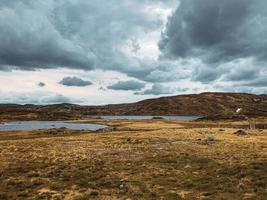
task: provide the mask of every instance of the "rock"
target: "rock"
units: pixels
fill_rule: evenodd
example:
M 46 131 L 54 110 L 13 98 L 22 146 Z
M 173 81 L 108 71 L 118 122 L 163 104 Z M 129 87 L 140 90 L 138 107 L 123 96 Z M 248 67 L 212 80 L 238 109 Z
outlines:
M 219 129 L 220 132 L 224 132 L 226 130 L 224 129 Z
M 98 129 L 96 132 L 104 133 L 107 132 L 112 132 L 114 129 L 111 127 L 104 127 L 106 128 Z
M 245 131 L 243 130 L 239 130 L 234 133 L 234 134 L 238 136 L 244 136 L 249 134 Z
M 52 135 L 63 135 L 69 133 L 70 130 L 65 127 L 60 127 L 62 128 L 54 128 L 45 130 L 45 133 Z
M 211 142 L 215 141 L 215 137 L 213 136 L 208 136 L 207 139 L 207 141 Z
M 132 139 L 131 138 L 127 138 L 126 141 L 127 143 L 131 143 L 132 141 Z
M 127 185 L 124 183 L 123 183 L 119 185 L 119 189 L 120 189 L 119 193 L 122 194 L 123 194 L 127 193 L 128 189 Z
M 155 116 L 151 119 L 156 120 L 163 120 L 164 118 L 159 116 Z

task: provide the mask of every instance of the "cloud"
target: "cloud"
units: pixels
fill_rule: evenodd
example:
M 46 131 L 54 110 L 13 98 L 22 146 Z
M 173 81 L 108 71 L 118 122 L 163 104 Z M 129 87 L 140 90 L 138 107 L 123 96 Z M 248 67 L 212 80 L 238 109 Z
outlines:
M 29 70 L 41 68 L 51 68 L 62 67 L 92 69 L 93 67 L 93 61 L 90 52 L 86 52 L 78 43 L 73 41 L 69 38 L 61 34 L 56 24 L 56 8 L 58 5 L 52 1 L 47 1 L 47 3 L 43 3 L 40 1 L 27 1 L 23 2 L 14 0 L 13 3 L 6 3 L 2 1 L 0 3 L 1 10 L 0 15 L 0 30 L 1 28 L 0 37 L 0 65 L 5 65 L 12 66 L 17 69 Z
M 154 95 L 173 94 L 175 90 L 170 87 L 162 85 L 163 84 L 156 83 L 155 85 L 154 83 L 151 89 L 148 89 L 142 92 L 136 93 L 134 94 L 145 95 Z
M 223 69 L 218 69 L 218 68 L 216 69 L 207 67 L 204 67 L 200 68 L 196 68 L 193 74 L 192 75 L 192 80 L 194 81 L 198 81 L 204 83 L 208 83 L 217 79 L 222 75 L 222 71 L 221 70 Z
M 144 60 L 140 62 L 139 67 L 130 67 L 124 72 L 129 76 L 134 77 L 141 80 L 152 83 L 157 83 L 176 82 L 174 81 L 185 79 L 190 77 L 191 75 L 192 69 L 190 69 L 191 65 L 192 64 L 185 65 L 181 62 L 180 61 L 160 60 L 155 61 L 151 60 Z
M 181 92 L 186 92 L 190 89 L 188 88 L 176 88 L 176 90 L 174 91 Z
M 42 103 L 47 104 L 49 104 L 53 103 L 51 104 L 62 103 L 70 103 L 71 101 L 71 99 L 62 95 L 58 94 L 50 97 L 46 97 L 41 100 Z
M 184 57 L 201 56 L 203 60 L 210 63 L 235 60 L 239 58 L 256 57 L 259 59 L 266 59 L 267 42 L 265 39 L 267 32 L 267 6 L 265 0 L 254 0 L 256 1 L 244 0 L 223 1 L 217 0 L 181 0 L 181 4 L 170 19 L 165 33 L 163 36 L 159 46 L 166 56 L 177 57 Z
M 107 87 L 108 89 L 117 90 L 125 90 L 129 91 L 127 90 L 137 91 L 143 89 L 145 86 L 145 84 L 137 81 L 131 80 L 129 81 L 120 81 L 114 84 Z
M 139 0 L 135 1 L 125 0 L 118 1 L 114 0 L 109 1 L 101 0 L 84 1 L 80 0 L 70 1 L 72 0 L 48 0 L 45 2 L 39 0 L 33 1 L 28 0 L 22 1 L 15 0 L 10 3 L 2 1 L 0 3 L 1 12 L 0 13 L 0 70 L 9 70 L 16 69 L 29 70 L 59 68 L 67 68 L 87 70 L 94 70 L 96 69 L 117 71 L 140 80 L 151 82 L 167 82 L 176 80 L 182 77 L 182 72 L 174 74 L 169 70 L 168 66 L 174 64 L 166 61 L 160 61 L 145 57 L 153 51 L 158 52 L 157 45 L 157 41 L 165 19 L 166 13 L 170 12 L 171 8 L 178 3 L 174 0 Z M 128 54 L 122 47 L 128 45 L 133 54 Z M 149 48 L 145 55 L 142 54 L 142 48 Z M 9 39 L 5 40 L 7 34 Z M 141 55 L 137 56 L 138 51 Z M 174 65 L 172 69 L 177 68 Z
M 267 5 L 265 0 L 257 0 L 253 1 L 247 0 L 228 0 L 224 1 L 218 0 L 181 0 L 179 6 L 169 19 L 166 29 L 163 33 L 159 46 L 162 53 L 161 58 L 166 59 L 198 60 L 200 64 L 194 67 L 192 73 L 192 80 L 207 83 L 217 80 L 223 75 L 227 76 L 228 80 L 238 81 L 243 80 L 252 80 L 257 78 L 258 72 L 265 68 L 266 70 L 267 52 L 267 42 L 266 38 L 267 32 Z M 248 59 L 253 60 L 246 66 L 243 65 L 244 69 L 240 69 L 240 62 L 247 61 Z M 231 70 L 226 66 L 235 62 L 237 63 Z
M 110 70 L 119 72 L 140 80 L 152 82 L 165 82 L 172 81 L 179 78 L 178 76 L 174 77 L 170 71 L 159 69 L 164 61 L 157 61 L 157 56 L 158 52 L 157 43 L 168 14 L 171 13 L 171 9 L 177 5 L 177 0 L 109 0 L 111 1 L 99 0 L 84 1 L 82 0 L 50 0 L 45 1 L 38 0 L 34 1 L 28 0 L 24 1 L 14 0 L 12 2 L 0 1 L 0 70 L 10 70 L 15 69 L 26 70 L 66 68 L 85 70 Z M 125 46 L 129 49 L 130 53 L 125 50 Z M 149 58 L 151 54 L 155 54 L 153 58 Z
M 230 86 L 227 90 L 237 91 L 236 90 L 266 91 L 267 59 L 267 5 L 265 0 L 180 0 L 180 5 L 178 0 L 92 0 L 88 1 L 78 0 L 22 0 L 0 1 L 0 77 L 16 76 L 20 79 L 17 84 L 12 87 L 0 89 L 17 93 L 24 90 L 19 85 L 24 79 L 16 73 L 21 70 L 33 74 L 30 70 L 42 71 L 53 74 L 55 67 L 67 76 L 71 73 L 64 73 L 71 70 L 76 78 L 75 81 L 66 85 L 83 86 L 87 81 L 77 77 L 89 77 L 95 84 L 95 91 L 101 86 L 105 87 L 110 84 L 110 77 L 104 76 L 101 72 L 115 73 L 119 74 L 119 81 L 128 78 L 154 86 L 150 89 L 141 88 L 134 90 L 138 93 L 157 94 L 168 94 L 176 92 L 183 92 L 173 86 L 177 84 L 189 84 L 185 87 L 199 88 L 199 90 L 216 90 L 218 84 Z M 60 79 L 56 76 L 46 77 L 35 77 L 30 83 L 41 80 L 48 84 Z M 61 93 L 67 89 L 57 85 L 49 84 L 49 86 L 41 89 Z M 104 95 L 115 92 L 103 89 L 99 91 Z M 117 82 L 119 90 L 127 90 L 129 84 L 123 87 Z M 140 100 L 142 96 L 133 96 L 128 99 Z M 68 90 L 68 95 L 77 93 L 82 91 L 75 91 Z M 95 72 L 100 73 L 96 78 L 89 75 Z M 32 88 L 24 88 L 27 92 Z
M 13 0 L 10 4 L 5 1 L 0 1 L 0 64 L 0 69 L 7 65 L 17 69 L 30 70 L 64 67 L 77 69 L 90 70 L 97 68 L 108 69 L 123 71 L 129 62 L 128 56 L 121 51 L 120 46 L 128 40 L 133 40 L 132 46 L 134 51 L 138 51 L 140 47 L 137 40 L 133 39 L 146 32 L 158 30 L 161 25 L 157 22 L 160 20 L 146 10 L 152 6 L 165 4 L 168 5 L 173 4 L 173 1 L 150 0 L 148 1 L 142 0 L 132 1 L 128 0 L 124 1 L 110 0 L 111 1 L 99 0 L 84 1 L 82 0 L 48 0 L 44 2 L 40 0 L 33 1 L 27 0 L 25 1 Z
M 176 87 L 172 87 L 164 85 L 159 83 L 154 83 L 156 84 L 153 84 L 151 89 L 147 89 L 141 92 L 136 92 L 135 95 L 163 95 L 174 94 L 176 92 L 183 93 L 188 91 L 190 89 L 188 88 Z
M 7 103 L 26 104 L 36 104 L 40 105 L 49 104 L 68 103 L 75 102 L 81 102 L 81 101 L 74 99 L 72 99 L 61 94 L 54 93 L 48 92 L 50 93 L 44 92 L 37 92 L 18 94 L 20 93 L 14 94 L 11 93 L 7 94 L 1 94 L 1 92 L 0 91 L 1 96 L 0 101 L 0 103 Z
M 141 48 L 139 43 L 138 43 L 137 39 L 133 39 L 131 40 L 132 46 L 132 50 L 134 53 L 138 52 Z
M 47 85 L 43 82 L 39 82 L 37 85 L 40 87 L 45 87 Z
M 92 82 L 83 80 L 84 79 L 79 78 L 74 76 L 75 77 L 65 77 L 59 82 L 61 85 L 68 86 L 85 87 L 86 86 L 92 85 Z
M 265 78 L 261 78 L 245 83 L 246 86 L 260 87 L 267 88 L 267 79 Z
M 253 68 L 243 68 L 239 69 L 235 68 L 233 70 L 229 72 L 230 73 L 226 75 L 226 80 L 235 81 L 245 81 L 250 80 L 257 79 L 258 75 L 258 71 L 257 71 Z

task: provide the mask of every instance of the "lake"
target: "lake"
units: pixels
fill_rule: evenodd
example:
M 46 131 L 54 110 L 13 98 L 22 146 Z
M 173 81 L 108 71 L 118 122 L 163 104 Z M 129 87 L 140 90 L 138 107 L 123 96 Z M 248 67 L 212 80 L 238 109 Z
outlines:
M 104 125 L 90 124 L 74 123 L 70 123 L 62 121 L 18 121 L 16 122 L 9 122 L 2 124 L 0 124 L 0 131 L 26 131 L 42 129 L 62 128 L 63 127 L 74 130 L 86 130 L 95 131 L 109 127 Z
M 189 121 L 195 120 L 200 118 L 203 116 L 138 116 L 133 115 L 131 116 L 94 116 L 92 117 L 99 118 L 106 120 L 149 120 L 155 118 L 153 117 L 160 118 L 161 118 L 165 120 L 169 120 L 174 121 L 176 120 Z

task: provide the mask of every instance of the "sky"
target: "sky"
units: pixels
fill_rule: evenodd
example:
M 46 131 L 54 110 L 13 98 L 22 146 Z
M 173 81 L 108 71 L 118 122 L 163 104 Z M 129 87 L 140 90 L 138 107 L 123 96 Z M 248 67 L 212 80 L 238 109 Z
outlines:
M 14 0 L 10 1 L 0 0 L 0 103 L 37 104 L 72 103 L 87 105 L 97 105 L 132 102 L 154 97 L 207 92 L 242 92 L 260 94 L 267 94 L 267 0 L 117 0 L 92 0 L 88 1 L 80 0 Z

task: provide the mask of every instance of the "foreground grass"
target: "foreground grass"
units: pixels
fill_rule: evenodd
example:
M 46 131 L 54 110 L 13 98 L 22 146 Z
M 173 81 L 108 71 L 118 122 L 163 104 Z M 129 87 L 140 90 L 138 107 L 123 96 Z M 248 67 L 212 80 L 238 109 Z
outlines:
M 186 128 L 178 123 L 157 121 L 137 122 L 107 122 L 117 128 L 114 132 L 106 133 L 97 133 L 69 134 L 65 136 L 57 137 L 39 134 L 35 132 L 5 133 L 0 136 L 0 199 L 126 199 L 265 199 L 267 195 L 267 130 L 260 130 L 250 131 L 248 136 L 240 137 L 233 134 L 236 129 L 230 128 L 222 130 L 218 128 Z M 215 141 L 206 141 L 209 135 L 215 136 Z

